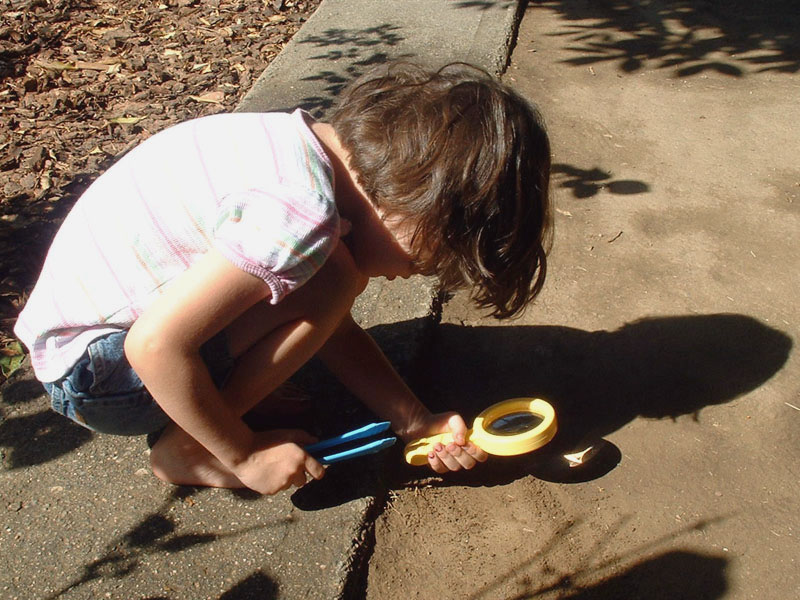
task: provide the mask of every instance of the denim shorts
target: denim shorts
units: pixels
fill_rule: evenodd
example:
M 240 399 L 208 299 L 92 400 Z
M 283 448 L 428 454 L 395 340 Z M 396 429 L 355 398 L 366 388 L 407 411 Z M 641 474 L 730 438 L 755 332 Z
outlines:
M 128 331 L 120 331 L 95 340 L 89 345 L 86 352 L 67 375 L 55 382 L 43 384 L 50 396 L 52 409 L 92 431 L 120 435 L 140 435 L 159 431 L 170 423 L 170 419 L 155 401 L 129 363 L 124 353 L 124 342 Z M 233 368 L 234 360 L 230 353 L 226 336 L 223 331 L 212 338 L 201 347 L 201 355 L 217 388 L 223 386 Z

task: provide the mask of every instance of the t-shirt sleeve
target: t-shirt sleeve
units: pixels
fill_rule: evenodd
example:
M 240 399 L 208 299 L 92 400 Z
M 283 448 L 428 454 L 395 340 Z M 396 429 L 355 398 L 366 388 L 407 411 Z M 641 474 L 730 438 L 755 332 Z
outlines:
M 268 191 L 250 190 L 227 196 L 220 205 L 215 232 L 215 247 L 237 267 L 262 279 L 271 289 L 270 303 L 275 304 L 285 296 L 305 283 L 318 270 L 331 254 L 339 238 L 339 216 L 333 201 L 310 191 L 276 186 Z

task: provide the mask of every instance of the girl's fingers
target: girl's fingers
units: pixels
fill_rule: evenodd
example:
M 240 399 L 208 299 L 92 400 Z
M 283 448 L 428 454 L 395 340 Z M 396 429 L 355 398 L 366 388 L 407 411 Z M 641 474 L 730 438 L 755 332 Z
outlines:
M 459 414 L 452 414 L 448 420 L 448 427 L 455 441 L 459 445 L 464 445 L 465 436 L 467 431 L 466 423 Z
M 457 471 L 463 469 L 472 469 L 480 462 L 486 461 L 488 457 L 487 453 L 470 442 L 465 446 L 460 446 L 454 443 L 445 446 L 437 444 L 429 455 L 429 462 L 436 473 L 443 473 L 447 471 Z
M 476 464 L 473 458 L 466 453 L 462 452 L 461 447 L 453 442 L 446 447 L 441 444 L 436 444 L 434 451 L 441 462 L 449 471 L 458 471 L 464 468 L 470 469 Z
M 312 477 L 317 480 L 319 480 L 324 476 L 326 472 L 325 467 L 311 456 L 307 454 L 305 461 L 305 471 Z
M 449 471 L 456 471 L 461 469 L 461 466 L 457 459 L 448 451 L 446 447 L 439 443 L 435 446 L 434 450 L 442 463 L 446 466 Z
M 464 446 L 463 445 L 463 450 L 471 456 L 475 461 L 480 462 L 485 462 L 488 458 L 488 454 L 482 449 L 471 442 Z
M 435 451 L 430 451 L 428 455 L 429 464 L 434 471 L 439 474 L 444 474 L 449 470 L 440 459 Z
M 466 469 L 471 469 L 478 463 L 469 453 L 465 451 L 463 447 L 456 444 L 451 444 L 447 446 L 446 451 L 457 461 L 461 468 Z

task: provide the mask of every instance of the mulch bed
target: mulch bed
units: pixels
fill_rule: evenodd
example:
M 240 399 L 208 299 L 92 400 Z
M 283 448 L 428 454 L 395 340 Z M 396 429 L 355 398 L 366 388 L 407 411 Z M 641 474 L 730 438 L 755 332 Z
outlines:
M 267 66 L 322 0 L 113 0 L 0 0 L 0 240 L 0 364 L 7 373 L 21 357 L 19 346 L 13 339 L 12 326 L 35 280 L 55 230 L 82 191 L 124 153 L 154 133 L 180 121 L 233 109 Z

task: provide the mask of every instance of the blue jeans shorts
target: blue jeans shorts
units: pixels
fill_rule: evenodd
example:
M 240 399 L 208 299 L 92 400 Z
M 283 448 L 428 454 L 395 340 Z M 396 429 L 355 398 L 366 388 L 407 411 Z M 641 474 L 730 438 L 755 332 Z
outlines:
M 94 431 L 119 435 L 140 435 L 159 431 L 170 423 L 170 419 L 155 401 L 129 363 L 123 349 L 127 330 L 107 335 L 92 342 L 85 353 L 68 374 L 58 381 L 43 384 L 50 396 L 52 409 L 84 427 Z M 226 336 L 222 332 L 212 338 L 201 347 L 201 354 L 217 387 L 222 387 L 233 369 L 234 360 L 230 353 Z

